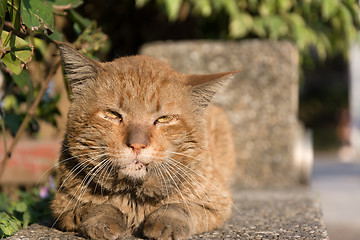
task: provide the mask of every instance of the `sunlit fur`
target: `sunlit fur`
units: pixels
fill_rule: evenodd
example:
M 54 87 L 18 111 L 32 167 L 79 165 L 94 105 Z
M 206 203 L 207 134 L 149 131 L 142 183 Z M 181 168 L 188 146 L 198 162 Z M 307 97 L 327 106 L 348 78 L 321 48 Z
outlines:
M 86 58 L 67 45 L 60 44 L 59 48 L 66 72 L 71 82 L 73 94 L 59 165 L 59 187 L 52 204 L 52 211 L 57 224 L 62 230 L 77 231 L 88 237 L 96 239 L 117 239 L 131 234 L 158 239 L 182 239 L 196 233 L 207 231 L 220 226 L 230 216 L 232 203 L 228 188 L 235 159 L 230 127 L 225 115 L 219 108 L 211 106 L 208 102 L 222 84 L 230 79 L 233 73 L 226 73 L 218 75 L 190 75 L 178 73 L 162 62 L 146 56 L 137 56 L 122 58 L 106 63 L 98 63 Z M 137 153 L 129 144 L 143 144 Z

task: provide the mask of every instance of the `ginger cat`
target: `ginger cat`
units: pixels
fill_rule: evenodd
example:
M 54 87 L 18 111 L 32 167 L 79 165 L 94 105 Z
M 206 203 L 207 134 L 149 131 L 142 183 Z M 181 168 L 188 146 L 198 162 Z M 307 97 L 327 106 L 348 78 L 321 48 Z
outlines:
M 59 187 L 51 206 L 56 222 L 61 229 L 68 231 L 76 231 L 91 239 L 125 239 L 134 236 L 155 239 L 186 239 L 192 235 L 219 227 L 231 214 L 232 202 L 228 187 L 235 162 L 235 153 L 231 133 L 231 127 L 221 109 L 211 106 L 210 102 L 214 94 L 221 90 L 236 72 L 230 72 L 206 75 L 185 74 L 176 72 L 163 62 L 147 56 L 135 56 L 120 58 L 111 62 L 101 63 L 89 59 L 66 44 L 58 44 L 66 74 L 71 84 L 73 94 L 72 101 L 68 115 L 67 131 L 63 141 L 61 156 L 59 162 Z

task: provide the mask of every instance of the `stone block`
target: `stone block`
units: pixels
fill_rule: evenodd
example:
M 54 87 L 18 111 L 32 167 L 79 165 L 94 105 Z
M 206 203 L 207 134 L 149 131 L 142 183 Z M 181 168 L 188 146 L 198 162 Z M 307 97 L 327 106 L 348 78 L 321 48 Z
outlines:
M 294 151 L 298 125 L 298 83 L 299 74 L 298 51 L 294 45 L 286 41 L 246 40 L 238 42 L 232 41 L 214 41 L 196 40 L 198 41 L 162 42 L 148 43 L 141 48 L 140 54 L 150 55 L 166 62 L 178 71 L 188 73 L 212 73 L 226 71 L 240 70 L 232 84 L 228 87 L 224 93 L 217 96 L 214 102 L 225 109 L 233 125 L 233 130 L 237 153 L 237 167 L 236 171 L 237 185 L 246 188 L 276 186 L 282 187 L 300 184 L 300 174 L 294 162 Z

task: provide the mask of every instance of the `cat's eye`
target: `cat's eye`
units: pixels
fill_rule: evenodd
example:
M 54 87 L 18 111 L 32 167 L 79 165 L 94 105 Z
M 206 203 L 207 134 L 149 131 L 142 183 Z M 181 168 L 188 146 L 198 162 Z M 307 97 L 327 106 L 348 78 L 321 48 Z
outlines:
M 154 123 L 155 124 L 159 123 L 162 124 L 170 123 L 176 120 L 177 120 L 177 116 L 175 115 L 167 115 L 163 116 L 157 119 Z
M 121 122 L 122 118 L 121 114 L 118 113 L 114 111 L 110 110 L 106 110 L 105 112 L 104 110 L 104 118 L 111 120 L 120 120 Z

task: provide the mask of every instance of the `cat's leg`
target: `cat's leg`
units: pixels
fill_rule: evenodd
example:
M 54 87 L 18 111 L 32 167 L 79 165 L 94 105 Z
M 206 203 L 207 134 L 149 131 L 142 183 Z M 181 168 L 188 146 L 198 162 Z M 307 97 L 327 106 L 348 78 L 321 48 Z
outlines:
M 160 239 L 187 239 L 193 234 L 195 234 L 211 230 L 222 225 L 223 222 L 230 216 L 231 210 L 231 200 L 226 199 L 224 204 L 218 205 L 219 209 L 215 209 L 212 207 L 208 207 L 203 204 L 168 204 L 162 206 L 150 214 L 144 221 L 143 230 L 144 235 L 149 238 Z
M 120 211 L 120 210 L 109 204 L 78 203 L 75 201 L 65 194 L 57 193 L 52 203 L 53 213 L 60 228 L 67 231 L 76 231 L 82 234 L 82 235 L 91 239 L 132 239 L 130 231 L 127 227 L 124 220 L 124 216 Z
M 61 229 L 65 231 L 77 231 L 78 229 L 78 225 L 76 221 L 75 214 L 76 200 L 67 194 L 62 192 L 57 192 L 59 193 L 56 193 L 51 203 L 52 214 L 55 221 L 55 224 Z

